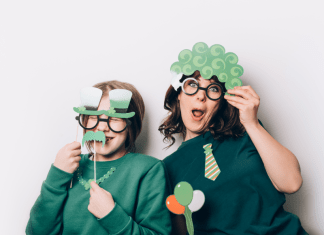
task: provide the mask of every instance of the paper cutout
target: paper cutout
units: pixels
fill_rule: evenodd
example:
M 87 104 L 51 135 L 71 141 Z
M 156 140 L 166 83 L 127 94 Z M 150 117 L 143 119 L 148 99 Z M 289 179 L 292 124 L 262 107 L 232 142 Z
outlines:
M 88 87 L 81 89 L 80 93 L 81 105 L 81 106 L 88 107 L 91 109 L 97 109 L 103 93 L 101 89 L 93 87 Z
M 174 88 L 176 90 L 181 86 L 181 82 L 180 81 L 183 75 L 183 73 L 181 73 L 177 74 L 176 72 L 172 71 L 171 72 L 172 77 L 171 80 L 171 84 Z
M 115 89 L 110 91 L 109 94 L 110 106 L 109 110 L 97 110 L 100 102 L 101 96 L 99 98 L 97 90 L 101 90 L 97 88 L 92 89 L 84 88 L 81 93 L 81 98 L 82 102 L 80 107 L 74 107 L 73 110 L 79 114 L 92 115 L 100 115 L 104 114 L 110 117 L 123 118 L 129 118 L 134 116 L 135 112 L 126 113 L 131 100 L 132 92 L 125 89 Z M 91 102 L 86 100 L 87 98 L 91 99 Z
M 219 167 L 216 161 L 212 152 L 213 151 L 211 147 L 212 147 L 212 144 L 210 143 L 205 145 L 202 147 L 206 150 L 204 152 L 206 156 L 205 159 L 205 177 L 213 181 L 215 181 L 218 176 L 221 172 Z
M 196 212 L 196 211 L 200 210 L 203 205 L 205 201 L 205 196 L 203 192 L 199 190 L 194 190 L 193 193 L 193 198 L 191 202 L 188 206 L 188 207 L 192 212 Z
M 73 110 L 78 113 L 82 114 L 91 115 L 99 115 L 103 114 L 103 111 L 97 111 L 102 95 L 102 90 L 98 89 L 100 88 L 91 87 L 87 87 L 82 89 L 81 88 L 80 95 L 81 103 L 80 107 L 74 107 Z
M 170 195 L 167 200 L 166 205 L 167 203 L 167 207 L 172 213 L 180 215 L 180 214 L 184 214 L 185 210 L 185 207 L 180 204 L 176 199 L 175 195 Z
M 177 184 L 174 190 L 174 194 L 177 200 L 180 204 L 184 206 L 188 206 L 192 200 L 193 196 L 193 189 L 191 185 L 189 183 L 185 182 L 181 182 Z
M 73 107 L 73 110 L 78 113 L 80 114 L 91 115 L 100 115 L 105 114 L 106 111 L 104 110 L 98 110 L 100 111 L 94 110 L 96 111 L 92 110 L 84 110 L 82 109 L 86 107 L 81 106 L 83 107 Z
M 203 205 L 205 201 L 205 197 L 202 191 L 198 190 L 193 191 L 193 190 L 192 186 L 188 183 L 184 181 L 182 181 L 176 185 L 174 191 L 174 195 L 170 195 L 166 200 L 166 205 L 167 207 L 172 213 L 177 214 L 184 214 L 186 221 L 186 225 L 189 235 L 194 235 L 194 229 L 192 219 L 192 212 L 198 211 Z
M 103 114 L 107 115 L 108 117 L 125 118 L 129 118 L 134 116 L 135 112 L 126 113 L 131 100 L 132 92 L 128 90 L 124 89 L 119 89 L 111 90 L 109 93 L 110 106 L 109 110 L 98 110 L 99 105 L 102 97 L 102 90 L 92 87 L 83 88 L 80 92 L 81 102 L 80 107 L 74 107 L 73 110 L 79 114 L 90 115 L 94 115 L 99 116 Z M 102 141 L 102 147 L 104 147 L 106 138 L 104 132 L 100 131 L 95 132 L 91 131 L 87 131 L 83 137 L 82 142 L 82 147 L 86 141 L 98 141 Z M 94 149 L 94 181 L 96 181 L 96 151 L 95 146 Z M 86 188 L 88 188 L 92 180 L 88 180 L 90 181 L 84 183 Z M 82 127 L 80 117 L 75 119 L 79 120 L 79 123 Z M 126 120 L 127 125 L 132 123 L 128 120 Z M 72 179 L 71 183 L 70 187 L 72 187 Z M 126 128 L 125 129 L 119 132 L 123 132 Z M 115 131 L 114 131 L 116 133 L 120 133 Z M 85 127 L 82 128 L 86 129 Z
M 93 180 L 94 182 L 94 179 L 90 179 L 87 181 L 83 179 L 82 174 L 82 168 L 79 167 L 77 170 L 77 177 L 80 183 L 84 186 L 85 190 L 89 190 L 91 187 L 92 189 L 91 185 L 90 185 Z M 111 169 L 107 171 L 107 172 L 103 177 L 99 178 L 96 182 L 98 182 L 98 185 L 104 181 L 106 179 L 110 177 L 108 176 L 111 176 L 116 169 L 117 168 L 113 167 Z
M 124 89 L 114 89 L 116 90 L 111 90 L 109 93 L 110 105 L 110 109 L 104 113 L 106 115 L 111 117 L 124 118 L 129 118 L 134 116 L 136 112 L 133 112 L 127 113 L 127 110 L 131 101 L 132 93 L 131 91 Z
M 192 51 L 187 49 L 183 50 L 179 53 L 178 59 L 179 61 L 172 63 L 170 70 L 178 74 L 182 73 L 188 76 L 189 75 L 193 74 L 196 70 L 200 71 L 201 76 L 205 79 L 210 79 L 213 75 L 217 76 L 220 82 L 225 82 L 225 86 L 227 90 L 232 89 L 236 86 L 242 86 L 242 82 L 240 78 L 244 71 L 242 66 L 238 65 L 238 59 L 237 55 L 231 52 L 225 53 L 225 48 L 217 43 L 209 48 L 206 43 L 198 42 L 193 47 Z M 171 84 L 177 84 L 174 80 Z
M 82 142 L 82 146 L 84 146 L 84 144 L 86 141 L 90 141 L 95 140 L 93 141 L 98 141 L 102 142 L 102 146 L 103 148 L 105 143 L 106 137 L 104 133 L 105 132 L 99 131 L 95 132 L 91 131 L 87 131 L 83 137 Z
M 107 114 L 113 114 L 116 113 L 116 109 L 115 111 L 114 107 L 110 106 L 109 111 L 108 109 Z M 107 115 L 107 116 L 108 116 L 109 115 Z

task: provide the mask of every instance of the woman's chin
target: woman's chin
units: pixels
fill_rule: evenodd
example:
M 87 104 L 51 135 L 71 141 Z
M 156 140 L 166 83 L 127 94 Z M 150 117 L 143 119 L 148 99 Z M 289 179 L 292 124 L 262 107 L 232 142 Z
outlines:
M 196 124 L 198 123 L 191 123 L 189 124 L 188 122 L 188 125 L 185 125 L 187 129 L 188 130 L 193 133 L 196 134 L 197 134 L 201 133 L 204 126 L 204 123 Z

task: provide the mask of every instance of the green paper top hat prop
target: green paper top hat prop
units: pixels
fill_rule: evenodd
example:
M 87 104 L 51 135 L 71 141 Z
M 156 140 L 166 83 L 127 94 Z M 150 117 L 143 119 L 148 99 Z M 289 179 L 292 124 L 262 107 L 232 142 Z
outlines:
M 124 89 L 114 89 L 116 90 L 112 90 L 109 92 L 110 106 L 110 110 L 109 110 L 105 113 L 107 116 L 121 118 L 129 118 L 134 116 L 135 112 L 126 113 L 131 100 L 132 94 L 132 92 L 128 90 Z
M 73 110 L 78 113 L 80 114 L 91 115 L 100 115 L 104 113 L 104 110 L 97 111 L 102 95 L 102 90 L 99 89 L 94 87 L 87 87 L 82 89 L 81 88 L 80 94 L 81 102 L 80 107 L 74 107 Z
M 102 92 L 100 89 L 92 87 L 88 87 L 82 89 L 80 93 L 81 103 L 80 107 L 74 107 L 73 110 L 79 114 L 92 115 L 100 115 L 104 114 L 111 117 L 124 118 L 129 118 L 134 116 L 135 112 L 126 113 L 131 100 L 132 92 L 128 90 L 124 89 L 117 89 L 109 91 L 110 106 L 110 110 L 97 110 L 102 96 Z
M 171 84 L 176 91 L 181 85 L 180 80 L 183 74 L 187 76 L 191 75 L 197 70 L 199 71 L 201 76 L 205 79 L 210 79 L 213 75 L 217 76 L 220 82 L 224 82 L 227 90 L 232 89 L 236 86 L 242 86 L 242 82 L 240 78 L 244 71 L 242 66 L 238 65 L 238 59 L 237 55 L 231 52 L 225 53 L 225 48 L 218 44 L 208 47 L 206 43 L 198 42 L 193 46 L 192 51 L 188 49 L 183 50 L 179 53 L 178 60 L 172 64 L 170 69 L 172 74 Z

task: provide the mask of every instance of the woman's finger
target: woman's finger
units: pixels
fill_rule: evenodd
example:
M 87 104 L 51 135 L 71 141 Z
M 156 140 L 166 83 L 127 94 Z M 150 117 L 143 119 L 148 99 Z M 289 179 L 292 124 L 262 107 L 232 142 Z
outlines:
M 230 101 L 238 103 L 245 105 L 247 105 L 252 101 L 250 101 L 238 96 L 233 96 L 225 95 L 224 98 L 228 101 Z
M 247 100 L 249 99 L 253 99 L 255 97 L 250 94 L 250 93 L 243 89 L 238 87 L 235 87 L 235 89 L 231 89 L 226 91 L 230 94 L 232 94 L 237 95 L 242 97 Z
M 238 109 L 243 109 L 244 105 L 241 104 L 234 101 L 229 101 L 227 102 Z
M 256 98 L 256 99 L 260 99 L 260 98 L 253 88 L 249 85 L 247 86 L 242 86 L 241 88 L 250 91 L 248 92 Z

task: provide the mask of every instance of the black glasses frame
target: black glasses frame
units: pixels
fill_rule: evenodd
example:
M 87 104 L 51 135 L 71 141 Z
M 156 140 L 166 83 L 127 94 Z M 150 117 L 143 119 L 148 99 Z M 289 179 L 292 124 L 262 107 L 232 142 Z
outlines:
M 217 83 L 213 83 L 209 84 L 206 88 L 202 87 L 199 86 L 199 82 L 194 78 L 188 78 L 184 80 L 181 85 L 182 91 L 187 95 L 193 95 L 195 94 L 200 90 L 198 89 L 203 90 L 206 92 L 206 95 L 209 99 L 214 101 L 220 99 L 223 95 L 226 92 L 224 92 L 222 87 L 221 84 Z M 198 86 L 197 90 L 193 93 L 192 94 L 186 93 L 183 86 L 187 80 L 193 80 L 197 82 Z M 208 92 L 207 92 L 209 87 L 213 85 L 218 85 L 220 87 L 221 91 L 221 95 L 220 97 L 216 99 L 211 99 L 213 98 L 209 97 Z
M 126 125 L 124 129 L 120 131 L 116 131 L 111 128 L 109 123 L 109 119 L 111 118 L 109 115 L 108 119 L 105 119 L 99 118 L 99 115 L 87 115 L 90 116 L 97 116 L 97 123 L 93 126 L 95 127 L 90 128 L 84 127 L 81 123 L 81 115 L 83 114 L 79 114 L 79 116 L 76 116 L 75 119 L 78 120 L 79 124 L 83 129 L 88 130 L 94 129 L 98 125 L 100 121 L 106 122 L 110 130 L 111 130 L 115 133 L 120 133 L 124 131 L 127 127 L 131 125 L 131 121 L 129 120 L 127 119 L 129 118 L 124 118 L 126 121 Z

